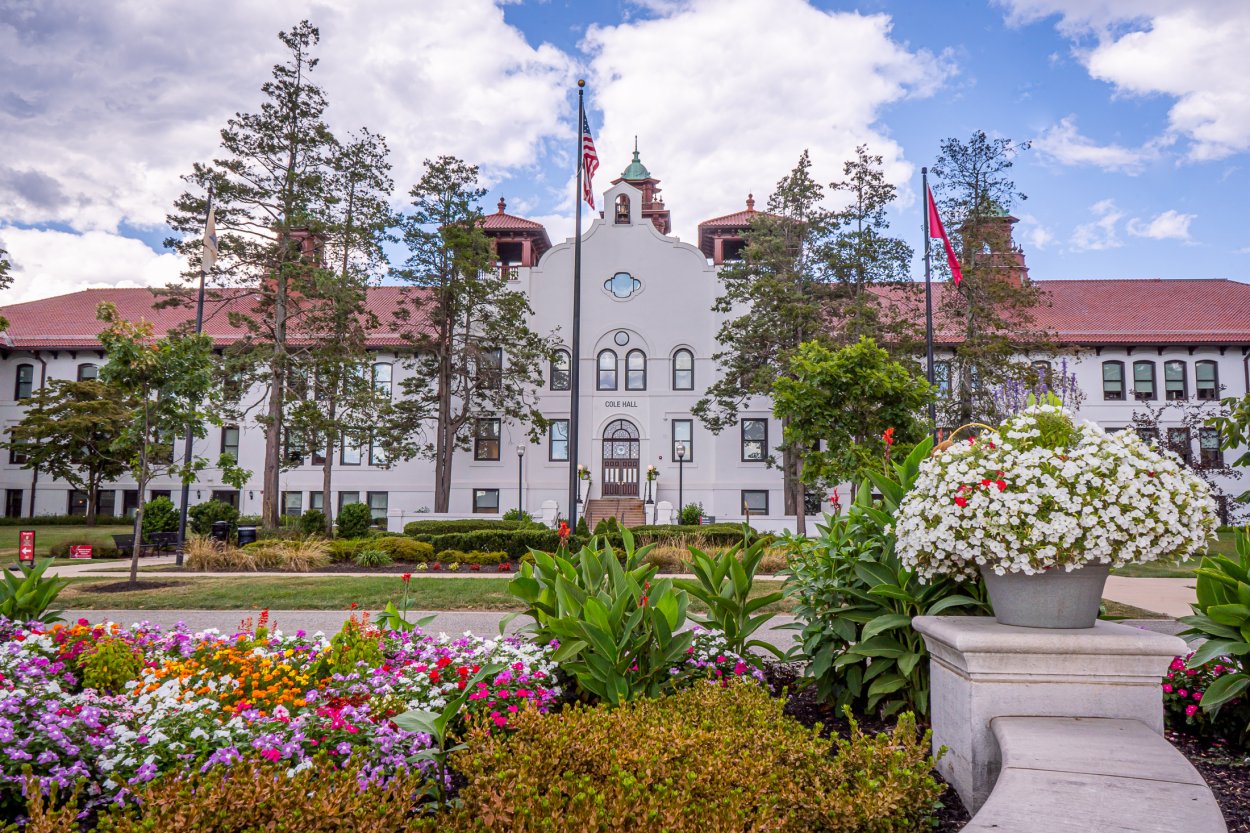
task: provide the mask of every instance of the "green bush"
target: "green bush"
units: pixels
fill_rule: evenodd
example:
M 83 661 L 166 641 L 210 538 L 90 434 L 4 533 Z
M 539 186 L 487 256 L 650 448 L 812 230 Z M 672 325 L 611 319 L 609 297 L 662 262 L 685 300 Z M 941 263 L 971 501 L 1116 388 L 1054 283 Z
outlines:
M 394 560 L 391 555 L 378 549 L 366 548 L 356 553 L 353 560 L 357 566 L 365 568 L 383 567 L 393 564 Z
M 23 527 L 57 525 L 76 526 L 88 526 L 84 515 L 38 515 L 34 517 L 0 517 L 0 526 L 18 526 Z M 97 524 L 102 525 L 125 523 L 127 519 L 102 514 L 97 516 Z
M 325 523 L 326 519 L 324 514 L 321 510 L 311 509 L 301 515 L 299 519 L 299 528 L 301 533 L 305 535 L 325 535 Z
M 70 546 L 83 545 L 91 545 L 93 549 L 92 558 L 115 558 L 122 557 L 123 553 L 111 543 L 101 545 L 99 537 L 85 537 L 66 540 L 49 547 L 49 556 L 54 557 L 69 557 Z M 126 551 L 125 556 L 129 557 L 130 553 Z
M 485 566 L 495 566 L 509 560 L 507 553 L 500 551 L 494 551 L 486 552 L 476 550 L 461 554 L 460 563 L 465 564 L 475 564 Z
M 584 513 L 578 520 L 574 530 L 574 535 L 578 536 L 585 539 L 590 537 L 590 532 Z
M 892 714 L 904 710 L 927 714 L 929 694 L 929 661 L 923 638 L 911 628 L 912 617 L 942 613 L 987 614 L 991 611 L 981 583 L 941 577 L 925 585 L 914 572 L 903 567 L 896 553 L 892 531 L 895 512 L 933 446 L 931 438 L 918 444 L 902 463 L 892 463 L 892 477 L 871 473 L 857 491 L 856 501 L 845 515 L 818 524 L 820 534 L 814 539 L 788 538 L 790 573 L 784 591 L 798 602 L 793 612 L 800 626 L 801 655 L 808 661 L 805 674 L 823 700 L 862 713 Z M 874 487 L 883 497 L 878 505 L 870 502 Z
M 679 509 L 678 518 L 680 525 L 698 525 L 703 514 L 703 507 L 701 503 L 689 503 Z
M 637 700 L 618 708 L 575 706 L 549 715 L 527 709 L 509 720 L 509 732 L 501 732 L 490 722 L 477 720 L 470 730 L 466 747 L 452 757 L 453 766 L 468 779 L 455 806 L 438 815 L 419 817 L 417 829 L 433 832 L 546 833 L 575 830 L 614 833 L 645 831 L 776 831 L 780 833 L 917 833 L 931 829 L 941 788 L 934 778 L 929 735 L 919 733 L 911 716 L 901 718 L 892 733 L 866 737 L 853 723 L 849 740 L 823 738 L 819 728 L 809 729 L 783 714 L 784 703 L 753 684 L 736 683 L 725 686 L 703 684 L 669 697 Z
M 351 539 L 338 538 L 328 541 L 328 554 L 334 563 L 352 561 L 357 553 L 373 543 L 371 539 L 365 538 Z
M 393 560 L 408 563 L 417 563 L 431 560 L 434 555 L 434 547 L 428 543 L 401 536 L 387 536 L 377 538 L 365 539 L 370 549 L 378 550 L 389 555 Z
M 337 518 L 337 536 L 341 538 L 360 538 L 368 535 L 372 522 L 372 516 L 368 505 L 361 503 L 354 503 L 342 507 Z
M 435 553 L 441 560 L 445 557 L 441 554 L 447 550 L 459 550 L 467 552 L 472 550 L 505 552 L 509 558 L 518 559 L 532 549 L 551 551 L 558 549 L 559 539 L 557 531 L 539 527 L 524 529 L 486 529 L 466 532 L 435 535 L 420 534 L 412 537 L 419 541 L 424 541 L 432 545 Z
M 420 520 L 407 523 L 404 527 L 404 535 L 437 535 L 466 532 L 488 529 L 497 530 L 512 530 L 521 528 L 522 524 L 519 520 L 484 518 L 480 519 L 434 520 Z
M 142 649 L 126 639 L 106 635 L 92 642 L 76 660 L 81 673 L 81 681 L 84 688 L 94 689 L 102 693 L 116 695 L 125 693 L 126 683 L 137 679 L 146 665 Z
M 263 527 L 263 518 L 259 515 L 239 515 L 236 522 L 240 526 L 250 526 Z
M 159 497 L 145 503 L 143 508 L 142 533 L 145 540 L 150 540 L 154 534 L 176 532 L 179 524 L 179 512 L 169 497 Z
M 609 535 L 615 533 L 619 534 L 621 527 L 617 518 L 613 516 L 609 516 L 600 520 L 596 525 L 593 531 L 593 535 Z
M 231 505 L 222 501 L 212 500 L 190 507 L 188 511 L 190 528 L 195 534 L 204 535 L 211 535 L 213 522 L 226 521 L 230 523 L 230 532 L 232 536 L 237 529 L 239 518 L 239 511 Z
M 62 611 L 50 609 L 58 595 L 70 583 L 66 578 L 45 578 L 43 574 L 52 563 L 52 559 L 38 559 L 28 570 L 16 573 L 7 569 L 3 570 L 3 581 L 0 585 L 0 617 L 22 623 L 37 621 L 48 624 L 60 621 Z
M 520 526 L 527 526 L 532 525 L 536 522 L 533 517 L 529 512 L 516 508 L 512 508 L 506 512 L 501 516 L 501 520 L 519 522 Z

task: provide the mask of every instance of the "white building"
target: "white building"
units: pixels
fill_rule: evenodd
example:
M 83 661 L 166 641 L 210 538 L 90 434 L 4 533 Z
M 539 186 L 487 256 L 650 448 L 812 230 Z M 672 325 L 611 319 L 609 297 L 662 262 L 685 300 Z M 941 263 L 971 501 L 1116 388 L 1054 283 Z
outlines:
M 647 498 L 646 468 L 654 464 L 660 475 L 649 496 L 659 505 L 697 502 L 720 520 L 741 519 L 745 502 L 759 526 L 792 529 L 794 508 L 785 505 L 781 472 L 765 462 L 781 435 L 767 399 L 752 400 L 741 412 L 739 425 L 714 437 L 691 416 L 691 409 L 715 375 L 715 336 L 722 318 L 709 311 L 720 292 L 716 269 L 739 250 L 754 207 L 700 224 L 698 247 L 669 236 L 670 221 L 657 184 L 635 154 L 635 160 L 602 196 L 607 210 L 582 237 L 582 280 L 580 448 L 574 460 L 566 439 L 570 407 L 567 361 L 548 367 L 539 407 L 554 424 L 541 446 L 529 445 L 522 428 L 495 420 L 480 421 L 472 449 L 459 455 L 454 467 L 451 515 L 502 513 L 519 505 L 536 515 L 568 512 L 568 465 L 584 464 L 592 474 L 586 497 Z M 1048 296 L 1036 322 L 1070 350 L 1069 362 L 1086 397 L 1080 414 L 1109 428 L 1130 427 L 1135 410 L 1246 394 L 1250 380 L 1250 285 L 1226 280 L 1061 280 L 1038 282 Z M 0 427 L 9 428 L 21 418 L 20 399 L 51 380 L 89 377 L 101 362 L 95 306 L 108 299 L 128 318 L 146 317 L 164 330 L 186 319 L 185 309 L 152 310 L 153 295 L 144 289 L 94 290 L 3 308 L 11 328 L 0 336 Z M 542 225 L 507 214 L 503 199 L 482 225 L 495 241 L 500 265 L 514 287 L 530 296 L 535 331 L 560 335 L 568 346 L 574 241 L 552 246 Z M 419 459 L 381 467 L 368 446 L 341 448 L 334 475 L 335 503 L 367 502 L 392 530 L 428 512 L 434 503 L 433 464 Z M 195 452 L 214 461 L 222 451 L 234 451 L 242 466 L 255 473 L 247 487 L 236 491 L 209 468 L 191 490 L 192 505 L 215 497 L 235 503 L 244 515 L 260 513 L 263 430 L 247 419 L 241 425 L 212 430 Z M 7 515 L 82 513 L 86 496 L 23 467 L 16 455 L 0 458 L 0 487 Z M 321 459 L 310 456 L 280 476 L 284 508 L 292 514 L 321 505 Z M 379 332 L 373 339 L 376 380 L 396 386 L 405 374 L 406 343 L 399 332 Z M 1203 465 L 1220 453 L 1211 435 L 1181 437 L 1175 406 L 1159 419 L 1159 437 Z M 120 482 L 99 497 L 100 513 L 128 514 L 139 500 L 133 483 Z M 373 289 L 369 303 L 385 323 L 399 298 L 399 288 Z M 239 335 L 220 314 L 207 319 L 205 329 L 222 346 Z M 1008 258 L 1012 279 L 1029 279 L 1018 248 Z M 164 493 L 178 502 L 179 485 L 169 481 L 152 483 L 150 497 Z M 958 340 L 938 335 L 938 359 L 958 349 Z M 687 451 L 680 473 L 675 450 L 680 442 Z M 1250 484 L 1228 483 L 1227 490 L 1237 495 Z

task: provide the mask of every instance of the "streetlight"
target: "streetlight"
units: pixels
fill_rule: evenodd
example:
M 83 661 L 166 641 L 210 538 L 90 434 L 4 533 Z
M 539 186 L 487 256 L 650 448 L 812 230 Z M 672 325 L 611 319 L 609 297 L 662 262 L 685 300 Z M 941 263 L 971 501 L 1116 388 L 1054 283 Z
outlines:
M 675 450 L 679 465 L 679 496 L 677 517 L 679 524 L 681 519 L 681 512 L 684 505 L 684 462 L 687 450 L 683 441 L 676 444 Z
M 646 474 L 646 494 L 645 505 L 651 505 L 654 503 L 652 495 L 652 483 L 658 475 L 658 471 L 654 465 L 649 465 Z
M 585 468 L 583 464 L 577 464 L 577 492 L 576 503 L 579 504 L 583 503 L 581 494 L 582 490 L 581 482 L 585 479 Z
M 523 462 L 525 451 L 525 445 L 518 445 L 516 449 L 518 464 L 518 511 L 519 515 L 523 514 Z

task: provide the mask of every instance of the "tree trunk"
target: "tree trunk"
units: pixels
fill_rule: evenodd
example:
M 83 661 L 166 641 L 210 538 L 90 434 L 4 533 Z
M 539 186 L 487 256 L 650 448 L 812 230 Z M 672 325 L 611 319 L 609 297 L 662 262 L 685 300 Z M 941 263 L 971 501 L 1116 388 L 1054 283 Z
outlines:
M 97 521 L 98 484 L 93 478 L 88 483 L 88 504 L 86 508 L 86 525 L 91 526 L 96 525 Z
M 334 530 L 334 515 L 331 508 L 331 498 L 333 458 L 336 442 L 336 431 L 327 431 L 322 477 L 323 512 L 325 519 L 325 533 L 332 538 Z M 334 407 L 331 403 L 331 420 L 333 418 Z
M 445 356 L 440 370 L 438 426 L 436 436 L 435 513 L 445 513 L 449 511 L 451 478 L 455 446 L 454 437 L 455 433 L 451 424 L 450 377 L 449 357 Z
M 142 545 L 143 504 L 140 500 L 136 508 L 133 526 L 133 537 L 129 578 L 129 584 L 133 587 L 137 586 L 139 561 Z M 144 494 L 148 477 L 148 452 L 150 441 L 150 419 L 145 393 L 144 422 L 138 471 L 136 476 L 137 488 L 140 495 Z
M 287 304 L 287 278 L 282 272 L 282 256 L 275 279 L 276 295 L 274 309 L 274 351 L 271 363 L 271 387 L 267 411 L 266 442 L 264 471 L 262 483 L 262 524 L 268 529 L 276 529 L 280 522 L 280 488 L 279 481 L 283 449 L 283 414 L 285 398 L 285 376 L 286 372 L 285 347 Z M 280 252 L 289 243 L 283 233 L 278 242 Z

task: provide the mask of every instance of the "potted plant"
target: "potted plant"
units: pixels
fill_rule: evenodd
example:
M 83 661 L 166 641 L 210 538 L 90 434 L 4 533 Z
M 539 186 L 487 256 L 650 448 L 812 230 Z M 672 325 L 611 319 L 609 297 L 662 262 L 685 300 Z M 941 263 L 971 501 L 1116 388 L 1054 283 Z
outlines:
M 1094 626 L 1104 585 L 1110 567 L 1159 560 L 1183 559 L 1204 550 L 1216 527 L 1215 505 L 1208 488 L 1176 455 L 1150 447 L 1132 430 L 1109 434 L 1089 422 L 1078 423 L 1053 400 L 1026 409 L 977 437 L 942 444 L 921 467 L 914 486 L 901 503 L 897 518 L 897 548 L 902 561 L 925 578 L 945 574 L 962 580 L 983 576 L 999 623 L 1032 627 L 1077 628 Z

